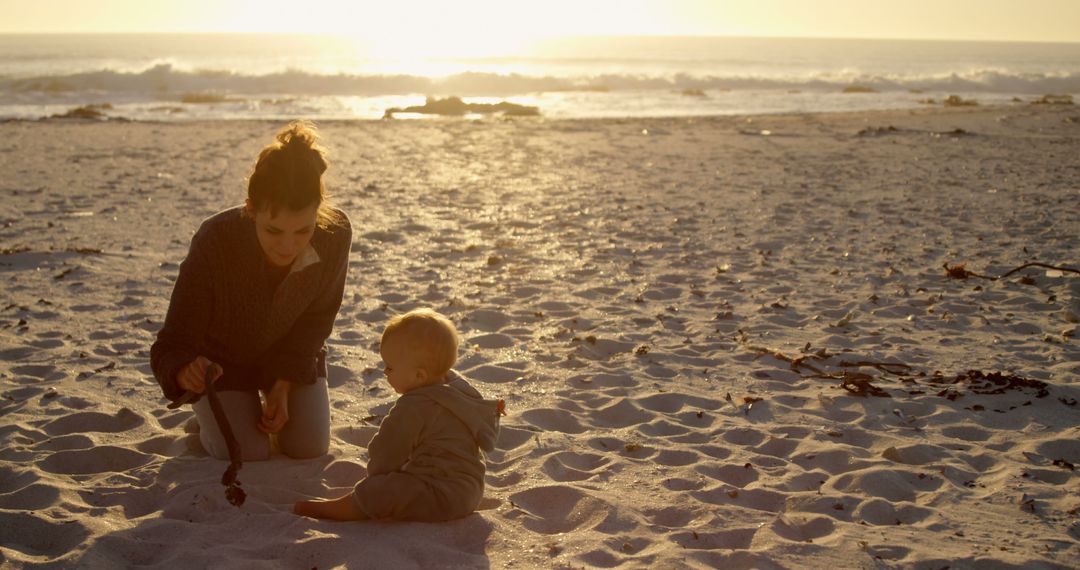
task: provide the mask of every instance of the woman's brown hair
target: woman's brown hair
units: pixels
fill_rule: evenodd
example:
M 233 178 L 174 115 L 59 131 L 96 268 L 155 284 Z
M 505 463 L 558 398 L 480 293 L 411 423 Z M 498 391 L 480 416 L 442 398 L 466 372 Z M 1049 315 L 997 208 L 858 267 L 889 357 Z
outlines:
M 317 224 L 327 230 L 341 221 L 339 215 L 327 202 L 328 197 L 321 176 L 327 170 L 326 149 L 319 144 L 318 131 L 312 123 L 305 121 L 293 121 L 275 135 L 275 141 L 264 148 L 260 153 L 253 172 L 248 180 L 248 197 L 251 212 L 258 212 L 268 208 L 274 217 L 279 209 L 300 210 L 315 205 L 317 209 Z

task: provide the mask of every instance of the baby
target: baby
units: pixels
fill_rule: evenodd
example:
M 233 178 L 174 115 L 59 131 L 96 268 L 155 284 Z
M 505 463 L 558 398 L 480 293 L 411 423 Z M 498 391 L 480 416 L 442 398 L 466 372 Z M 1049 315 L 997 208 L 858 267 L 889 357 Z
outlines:
M 485 466 L 481 451 L 493 451 L 502 409 L 502 401 L 485 400 L 461 375 L 451 369 L 457 358 L 458 336 L 452 321 L 429 309 L 418 309 L 391 319 L 383 332 L 380 349 L 387 381 L 400 396 L 370 443 L 366 478 L 356 484 L 352 493 L 333 500 L 298 501 L 293 509 L 297 515 L 336 520 L 384 520 L 445 521 L 466 516 L 476 509 L 483 495 Z

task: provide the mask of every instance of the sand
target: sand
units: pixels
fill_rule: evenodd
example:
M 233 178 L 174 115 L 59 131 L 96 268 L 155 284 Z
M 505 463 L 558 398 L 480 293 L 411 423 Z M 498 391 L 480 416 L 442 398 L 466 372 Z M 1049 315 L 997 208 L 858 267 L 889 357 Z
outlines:
M 999 280 L 949 278 L 943 263 L 995 277 L 1029 261 L 1075 268 L 1080 264 L 1080 111 L 1072 106 L 1010 106 L 846 114 L 635 120 L 445 120 L 325 123 L 320 126 L 334 157 L 327 184 L 353 219 L 355 240 L 344 302 L 330 340 L 332 443 L 326 458 L 246 463 L 239 475 L 249 498 L 241 509 L 227 504 L 219 480 L 226 463 L 209 458 L 185 427 L 193 412 L 166 409 L 147 362 L 179 265 L 200 219 L 239 202 L 253 157 L 281 124 L 268 122 L 152 123 L 56 121 L 0 123 L 0 565 L 7 567 L 486 568 L 1074 568 L 1080 566 L 1080 346 L 1080 274 L 1032 266 Z M 496 451 L 489 456 L 484 510 L 446 524 L 319 522 L 289 514 L 296 499 L 339 496 L 364 474 L 367 444 L 394 398 L 381 373 L 376 340 L 389 315 L 428 305 L 452 317 L 465 337 L 458 367 L 487 396 L 506 398 L 508 409 Z

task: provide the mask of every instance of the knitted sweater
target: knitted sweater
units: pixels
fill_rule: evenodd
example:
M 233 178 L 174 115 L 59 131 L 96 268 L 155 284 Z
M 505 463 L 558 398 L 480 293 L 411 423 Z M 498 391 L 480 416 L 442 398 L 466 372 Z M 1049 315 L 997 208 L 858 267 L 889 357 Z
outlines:
M 151 348 L 151 366 L 166 398 L 175 401 L 185 393 L 175 382 L 180 369 L 200 355 L 223 366 L 224 376 L 214 385 L 220 390 L 268 389 L 277 378 L 308 385 L 315 381 L 317 355 L 331 331 L 342 300 L 351 244 L 351 225 L 344 213 L 339 211 L 343 225 L 316 229 L 308 247 L 294 262 L 288 274 L 279 283 L 264 258 L 253 220 L 242 215 L 243 207 L 233 207 L 206 219 L 193 237 L 188 255 L 181 264 L 164 324 Z

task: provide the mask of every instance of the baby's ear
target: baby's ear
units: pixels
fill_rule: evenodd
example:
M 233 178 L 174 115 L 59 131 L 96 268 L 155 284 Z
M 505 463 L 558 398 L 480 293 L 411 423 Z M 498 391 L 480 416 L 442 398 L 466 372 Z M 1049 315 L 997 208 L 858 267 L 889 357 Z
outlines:
M 427 371 L 423 368 L 416 368 L 416 375 L 419 385 L 423 386 L 428 382 L 429 376 Z

